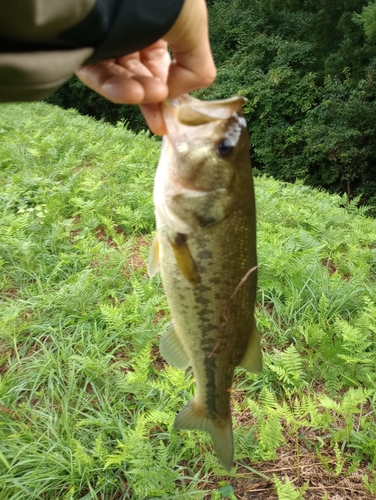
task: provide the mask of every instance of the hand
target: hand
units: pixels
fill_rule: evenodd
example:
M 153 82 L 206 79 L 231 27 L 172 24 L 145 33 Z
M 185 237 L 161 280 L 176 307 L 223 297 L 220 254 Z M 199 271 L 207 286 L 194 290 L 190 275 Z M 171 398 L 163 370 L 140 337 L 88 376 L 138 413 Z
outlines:
M 142 50 L 117 59 L 109 60 L 81 67 L 76 71 L 76 75 L 88 86 L 111 101 L 120 104 L 138 104 L 152 132 L 158 135 L 164 135 L 166 130 L 161 110 L 161 104 L 168 96 L 175 97 L 209 85 L 215 80 L 216 71 L 209 44 L 207 12 L 205 0 L 185 0 L 181 11 L 175 23 L 168 33 L 163 38 L 152 45 Z M 169 44 L 175 59 L 171 60 L 167 49 Z

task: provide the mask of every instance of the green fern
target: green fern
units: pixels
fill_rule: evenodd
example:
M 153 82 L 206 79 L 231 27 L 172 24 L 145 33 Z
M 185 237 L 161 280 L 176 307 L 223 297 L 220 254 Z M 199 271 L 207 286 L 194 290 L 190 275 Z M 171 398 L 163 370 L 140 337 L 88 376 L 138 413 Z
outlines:
M 275 373 L 277 380 L 282 383 L 283 388 L 285 391 L 302 387 L 304 380 L 304 374 L 302 369 L 303 363 L 302 359 L 295 346 L 291 345 L 282 352 L 275 350 L 273 356 L 265 360 L 265 364 L 271 371 Z
M 362 477 L 363 483 L 365 487 L 372 495 L 376 495 L 376 475 L 375 471 L 373 471 L 372 470 L 371 475 L 370 479 L 367 475 L 362 475 Z
M 308 489 L 309 483 L 305 483 L 302 487 L 298 488 L 294 487 L 294 486 L 286 476 L 285 482 L 284 482 L 278 478 L 279 477 L 274 476 L 273 480 L 278 498 L 278 500 L 303 500 L 304 494 Z
M 284 444 L 285 440 L 281 423 L 281 421 L 276 415 L 270 414 L 264 417 L 257 425 L 258 430 L 259 448 L 260 459 L 265 460 L 273 460 L 276 456 L 276 451 L 280 445 Z
M 202 487 L 223 471 L 213 453 L 210 437 L 203 433 L 173 430 L 174 417 L 195 394 L 194 374 L 167 365 L 155 367 L 157 338 L 164 332 L 170 315 L 159 278 L 150 281 L 145 274 L 148 246 L 155 228 L 152 189 L 160 143 L 144 134 L 135 136 L 123 127 L 115 128 L 45 104 L 2 106 L 0 116 L 0 373 L 0 464 L 1 500 L 21 500 L 26 497 L 79 499 L 203 498 Z M 261 460 L 277 459 L 282 444 L 294 442 L 297 461 L 302 450 L 318 456 L 328 474 L 348 474 L 367 462 L 370 472 L 376 465 L 376 440 L 375 409 L 376 359 L 375 222 L 353 208 L 343 208 L 343 198 L 258 176 L 256 181 L 258 220 L 259 290 L 257 297 L 256 317 L 264 349 L 264 373 L 252 376 L 239 369 L 235 378 L 234 431 L 235 455 L 240 467 Z M 280 480 L 280 495 L 297 496 L 297 489 Z M 371 473 L 363 483 L 372 490 L 374 479 Z

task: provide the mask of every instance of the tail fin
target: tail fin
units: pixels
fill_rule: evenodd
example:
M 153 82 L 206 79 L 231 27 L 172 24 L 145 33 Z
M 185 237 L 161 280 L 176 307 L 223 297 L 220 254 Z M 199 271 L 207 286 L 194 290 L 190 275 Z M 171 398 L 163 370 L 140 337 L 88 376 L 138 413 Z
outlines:
M 207 432 L 212 437 L 214 449 L 221 464 L 228 472 L 230 472 L 233 464 L 233 455 L 234 451 L 232 430 L 231 413 L 226 420 L 215 420 L 205 415 L 205 413 L 198 408 L 194 398 L 188 404 L 177 416 L 174 423 L 175 428 L 191 430 L 199 430 Z

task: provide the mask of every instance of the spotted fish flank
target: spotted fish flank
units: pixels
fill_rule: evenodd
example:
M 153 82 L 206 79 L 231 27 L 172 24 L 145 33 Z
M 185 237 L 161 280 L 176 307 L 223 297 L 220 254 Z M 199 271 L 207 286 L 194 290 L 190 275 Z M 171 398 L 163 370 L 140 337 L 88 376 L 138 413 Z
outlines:
M 219 101 L 204 102 L 188 96 L 183 96 L 178 99 L 165 102 L 163 111 L 168 133 L 163 139 L 163 148 L 155 179 L 154 200 L 157 224 L 157 236 L 151 250 L 148 269 L 150 277 L 161 270 L 162 280 L 174 322 L 162 339 L 160 347 L 162 356 L 170 363 L 182 369 L 192 364 L 196 382 L 196 397 L 176 416 L 175 428 L 204 430 L 211 435 L 215 451 L 222 465 L 230 471 L 233 461 L 233 443 L 230 404 L 231 389 L 235 367 L 240 366 L 252 372 L 260 372 L 262 365 L 260 342 L 254 319 L 254 307 L 257 283 L 256 232 L 254 194 L 246 125 L 241 109 L 245 99 L 240 97 Z

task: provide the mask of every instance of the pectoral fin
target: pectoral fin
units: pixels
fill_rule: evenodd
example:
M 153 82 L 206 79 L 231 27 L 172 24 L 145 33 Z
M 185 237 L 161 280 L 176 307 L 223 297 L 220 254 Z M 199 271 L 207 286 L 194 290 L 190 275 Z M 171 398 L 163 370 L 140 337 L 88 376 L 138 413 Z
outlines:
M 259 333 L 254 325 L 252 329 L 246 352 L 240 364 L 241 367 L 247 371 L 253 373 L 261 373 L 262 369 L 262 354 L 260 346 L 260 337 Z
M 189 247 L 187 243 L 187 238 L 185 234 L 177 233 L 175 238 L 170 241 L 174 254 L 176 262 L 182 274 L 192 285 L 196 285 L 200 283 L 201 279 L 190 251 Z
M 147 269 L 149 277 L 154 277 L 160 270 L 159 244 L 159 239 L 157 234 L 153 241 L 152 245 L 150 249 L 148 264 L 148 269 Z
M 174 328 L 173 322 L 172 321 L 170 327 L 166 333 L 162 338 L 160 344 L 160 352 L 163 358 L 170 364 L 180 369 L 184 369 L 188 367 L 190 363 L 189 357 Z

